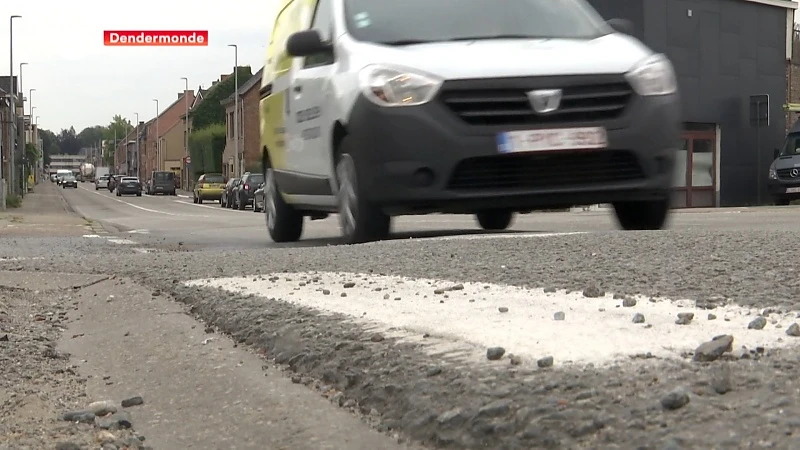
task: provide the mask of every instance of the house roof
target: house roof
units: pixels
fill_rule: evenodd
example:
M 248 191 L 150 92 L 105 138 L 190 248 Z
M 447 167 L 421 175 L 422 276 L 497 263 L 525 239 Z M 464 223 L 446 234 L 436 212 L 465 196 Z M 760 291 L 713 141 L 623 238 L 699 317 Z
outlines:
M 263 73 L 263 66 L 261 69 L 250 77 L 247 82 L 240 86 L 237 93 L 233 93 L 219 103 L 223 105 L 227 105 L 234 102 L 236 94 L 240 97 L 250 91 L 254 87 L 261 84 L 260 83 Z

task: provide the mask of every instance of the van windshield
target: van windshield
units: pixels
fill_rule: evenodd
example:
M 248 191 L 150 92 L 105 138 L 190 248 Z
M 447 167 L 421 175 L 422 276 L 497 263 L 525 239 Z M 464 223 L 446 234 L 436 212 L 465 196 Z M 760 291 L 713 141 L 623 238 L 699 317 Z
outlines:
M 779 156 L 791 156 L 800 155 L 800 132 L 796 133 L 790 133 L 787 137 L 783 149 Z
M 509 38 L 513 39 L 540 38 L 593 39 L 612 32 L 601 17 L 583 0 L 505 0 L 501 2 L 494 0 L 407 0 L 399 2 L 394 0 L 346 0 L 345 14 L 349 34 L 356 40 L 393 45 L 404 45 L 431 42 Z

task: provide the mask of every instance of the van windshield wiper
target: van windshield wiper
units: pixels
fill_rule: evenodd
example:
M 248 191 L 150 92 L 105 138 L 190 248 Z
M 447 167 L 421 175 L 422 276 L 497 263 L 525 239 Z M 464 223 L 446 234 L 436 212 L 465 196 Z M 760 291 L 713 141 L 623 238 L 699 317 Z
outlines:
M 384 41 L 379 42 L 380 44 L 394 46 L 398 46 L 411 45 L 429 43 L 435 42 L 437 41 L 430 40 L 408 39 L 400 39 L 402 40 Z
M 457 37 L 453 38 L 445 39 L 445 41 L 463 41 L 482 40 L 505 39 L 551 39 L 547 36 L 532 35 L 516 34 L 499 34 L 497 35 L 469 36 Z

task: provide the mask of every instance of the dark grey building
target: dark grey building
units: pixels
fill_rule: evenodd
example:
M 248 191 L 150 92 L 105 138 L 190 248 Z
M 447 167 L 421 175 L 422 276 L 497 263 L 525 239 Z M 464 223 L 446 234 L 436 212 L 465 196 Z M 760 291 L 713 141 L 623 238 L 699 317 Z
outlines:
M 769 201 L 765 188 L 769 166 L 772 161 L 773 149 L 782 145 L 785 136 L 786 118 L 783 106 L 787 101 L 787 64 L 791 54 L 792 30 L 797 2 L 786 0 L 588 0 L 606 18 L 624 18 L 633 22 L 636 36 L 654 50 L 668 55 L 675 67 L 681 91 L 685 126 L 681 144 L 683 148 L 676 169 L 674 203 L 676 207 L 728 206 L 754 204 Z M 757 129 L 750 122 L 750 95 L 769 95 L 769 124 Z

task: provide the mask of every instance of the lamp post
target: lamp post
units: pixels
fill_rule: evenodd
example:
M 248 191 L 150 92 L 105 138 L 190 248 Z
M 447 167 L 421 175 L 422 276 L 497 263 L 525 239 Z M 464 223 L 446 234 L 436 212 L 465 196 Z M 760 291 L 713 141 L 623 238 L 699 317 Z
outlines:
M 138 112 L 135 113 L 136 121 L 136 143 L 135 148 L 136 152 L 136 176 L 139 177 L 139 167 L 140 163 L 139 150 L 139 116 Z M 131 169 L 129 166 L 128 170 L 130 173 Z M 127 154 L 127 149 L 126 152 Z
M 188 142 L 188 136 L 189 132 L 188 123 L 189 118 L 188 114 L 189 110 L 188 93 L 188 77 L 181 77 L 185 84 L 184 97 L 185 102 L 184 133 L 184 157 L 182 163 L 182 173 L 186 173 L 186 184 L 188 188 L 188 172 L 186 169 L 186 159 L 189 155 Z M 181 180 L 181 185 L 184 186 L 183 180 Z
M 227 45 L 234 48 L 235 65 L 234 66 L 234 81 L 235 85 L 234 92 L 235 105 L 234 110 L 234 128 L 235 150 L 235 158 L 236 166 L 235 173 L 238 171 L 237 177 L 241 177 L 243 170 L 243 158 L 240 158 L 239 149 L 239 113 L 238 90 L 238 46 L 234 44 Z
M 161 153 L 160 139 L 159 132 L 159 103 L 158 99 L 153 99 L 156 105 L 156 117 L 155 121 L 156 125 L 156 132 L 155 130 L 156 138 L 156 158 L 158 167 L 157 170 L 162 170 Z
M 0 210 L 6 210 L 6 186 L 13 189 L 13 172 L 15 151 L 14 147 L 14 137 L 13 132 L 8 134 L 9 143 L 7 152 L 8 154 L 8 163 L 7 168 L 0 168 Z M 11 15 L 9 19 L 9 46 L 10 50 L 9 55 L 9 90 L 8 88 L 10 107 L 10 117 L 13 123 L 17 122 L 14 119 L 16 115 L 15 102 L 15 97 L 13 69 L 13 20 L 23 17 L 19 15 Z M 0 161 L 0 166 L 3 166 L 2 161 Z M 6 176 L 8 181 L 5 180 Z
M 30 111 L 29 115 L 32 116 L 33 116 L 33 108 L 34 110 L 32 99 L 32 93 L 37 90 L 35 88 L 31 88 L 30 90 L 29 88 L 29 94 L 28 99 Z

